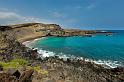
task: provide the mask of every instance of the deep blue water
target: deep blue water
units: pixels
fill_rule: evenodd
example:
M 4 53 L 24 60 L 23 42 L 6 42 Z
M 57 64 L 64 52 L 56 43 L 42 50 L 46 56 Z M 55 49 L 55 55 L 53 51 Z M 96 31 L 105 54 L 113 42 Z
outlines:
M 73 37 L 49 37 L 37 40 L 33 45 L 32 43 L 32 47 L 48 51 L 48 52 L 45 53 L 53 54 L 53 53 L 48 53 L 50 52 L 54 52 L 54 54 L 59 55 L 59 54 L 63 55 L 63 54 L 68 56 L 73 55 L 73 56 L 77 56 L 90 59 L 96 60 L 99 61 L 97 60 L 108 61 L 106 62 L 111 61 L 118 61 L 117 63 L 122 64 L 120 65 L 124 65 L 124 32 L 123 30 L 119 31 L 121 30 L 117 30 L 113 31 L 116 32 L 116 33 L 110 36 L 106 36 L 105 34 L 97 34 L 92 37 L 83 37 L 79 36 Z

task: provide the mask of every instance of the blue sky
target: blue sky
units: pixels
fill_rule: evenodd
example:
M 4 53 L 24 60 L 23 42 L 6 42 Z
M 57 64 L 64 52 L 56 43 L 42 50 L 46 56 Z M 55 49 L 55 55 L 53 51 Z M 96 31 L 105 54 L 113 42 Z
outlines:
M 1 25 L 8 24 L 13 24 L 30 22 L 34 22 L 49 23 L 56 23 L 60 25 L 65 28 L 69 28 L 88 29 L 99 29 L 97 30 L 106 29 L 124 29 L 124 0 L 0 0 L 0 23 Z

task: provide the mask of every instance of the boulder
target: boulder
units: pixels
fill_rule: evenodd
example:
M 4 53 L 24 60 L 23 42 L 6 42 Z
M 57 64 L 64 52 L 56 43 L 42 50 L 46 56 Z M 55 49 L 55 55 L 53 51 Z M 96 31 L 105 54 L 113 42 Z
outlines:
M 27 70 L 29 71 L 25 71 L 21 76 L 19 80 L 19 82 L 31 82 L 32 80 L 32 78 L 31 77 L 34 71 L 35 70 Z
M 9 68 L 6 72 L 8 74 L 14 76 L 18 79 L 20 76 L 21 75 L 19 71 L 13 68 Z

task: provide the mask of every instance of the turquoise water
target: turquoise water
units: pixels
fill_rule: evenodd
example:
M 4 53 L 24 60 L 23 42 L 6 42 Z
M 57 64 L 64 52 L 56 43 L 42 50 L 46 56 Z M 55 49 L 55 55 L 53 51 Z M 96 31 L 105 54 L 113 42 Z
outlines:
M 48 55 L 54 54 L 55 55 L 63 55 L 70 56 L 74 55 L 73 56 L 86 58 L 98 61 L 101 62 L 98 60 L 105 61 L 107 62 L 105 63 L 110 63 L 110 61 L 115 63 L 115 62 L 120 65 L 124 65 L 124 31 L 115 31 L 119 33 L 116 33 L 110 36 L 106 36 L 105 34 L 97 34 L 92 37 L 85 37 L 81 36 L 71 37 L 49 37 L 37 40 L 33 45 L 32 43 L 32 47 L 37 48 L 39 49 L 37 50 L 42 50 L 42 53 L 44 49 L 47 52 L 44 52 Z M 53 52 L 54 53 L 49 53 L 49 52 Z M 43 52 L 42 54 L 44 54 Z

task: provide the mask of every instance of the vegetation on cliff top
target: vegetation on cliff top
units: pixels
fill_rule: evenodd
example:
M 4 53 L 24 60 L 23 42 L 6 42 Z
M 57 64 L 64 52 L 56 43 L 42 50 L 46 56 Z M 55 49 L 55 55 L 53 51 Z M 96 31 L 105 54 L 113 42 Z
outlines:
M 17 78 L 17 80 L 19 80 L 19 79 L 18 78 L 22 78 L 20 80 L 25 80 L 28 82 L 27 79 L 31 79 L 32 77 L 30 76 L 33 76 L 33 78 L 32 82 L 56 82 L 80 82 L 97 82 L 95 81 L 102 82 L 124 82 L 124 69 L 122 68 L 109 69 L 103 68 L 103 67 L 90 62 L 90 63 L 80 60 L 76 60 L 70 61 L 72 60 L 67 61 L 63 61 L 63 59 L 61 59 L 54 57 L 50 57 L 40 61 L 36 59 L 37 55 L 36 51 L 34 51 L 26 47 L 17 41 L 19 41 L 19 39 L 24 39 L 40 37 L 42 36 L 42 33 L 46 33 L 48 35 L 61 36 L 66 35 L 68 36 L 73 35 L 82 35 L 85 33 L 94 33 L 94 31 L 82 31 L 68 30 L 56 29 L 57 26 L 57 28 L 60 26 L 56 25 L 48 25 L 48 26 L 40 24 L 36 24 L 32 26 L 32 24 L 24 24 L 26 25 L 17 26 L 19 25 L 15 26 L 12 30 L 5 30 L 1 32 L 1 29 L 0 32 L 0 72 L 4 72 L 2 73 L 0 73 L 0 82 L 2 81 L 3 82 L 8 79 L 8 81 L 9 82 L 14 82 L 9 80 L 8 77 L 15 77 L 14 75 L 7 75 L 8 71 L 5 75 L 4 70 L 12 69 L 10 68 L 17 70 L 16 72 L 22 68 L 23 70 L 26 69 L 25 71 L 18 71 L 23 74 Z M 47 33 L 45 32 L 50 28 L 49 33 Z M 35 30 L 39 30 L 38 32 Z M 15 80 L 15 79 L 11 79 L 11 80 Z M 21 82 L 25 82 L 25 81 L 21 81 Z M 8 78 L 5 78 L 3 77 L 7 77 Z M 40 29 L 45 29 L 43 30 Z M 42 79 L 43 81 L 40 80 Z
M 27 63 L 29 62 L 24 59 L 14 59 L 9 62 L 1 61 L 0 60 L 0 64 L 3 68 L 4 69 L 15 68 L 16 69 L 20 67 L 21 66 L 29 64 Z

